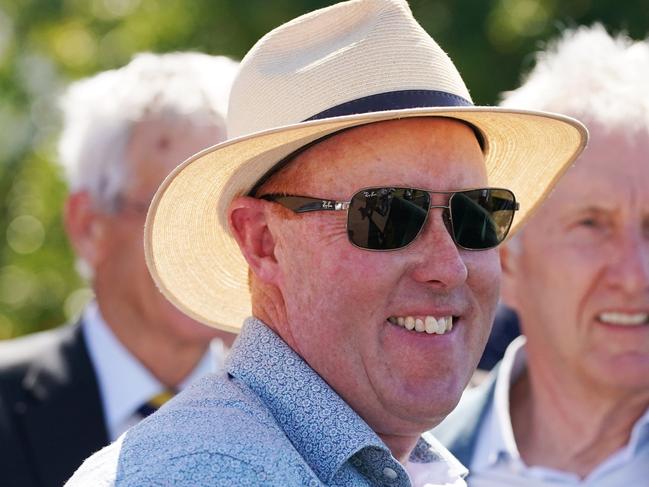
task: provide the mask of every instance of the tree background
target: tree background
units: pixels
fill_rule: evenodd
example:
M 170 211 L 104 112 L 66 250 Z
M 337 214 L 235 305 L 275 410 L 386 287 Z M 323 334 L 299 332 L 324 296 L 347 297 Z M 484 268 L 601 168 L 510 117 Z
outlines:
M 56 162 L 56 143 L 61 124 L 56 99 L 69 81 L 126 64 L 134 53 L 144 51 L 163 52 L 179 50 L 195 50 L 241 58 L 258 38 L 274 27 L 304 13 L 336 2 L 321 0 L 0 0 L 0 340 L 57 326 L 73 318 L 91 294 L 76 273 L 72 254 L 61 223 L 61 208 L 67 191 Z M 635 39 L 645 38 L 649 30 L 649 5 L 643 0 L 409 0 L 416 18 L 451 56 L 469 86 L 476 104 L 497 104 L 499 93 L 518 86 L 521 72 L 526 72 L 534 63 L 534 53 L 565 28 L 601 22 L 612 32 L 626 32 Z

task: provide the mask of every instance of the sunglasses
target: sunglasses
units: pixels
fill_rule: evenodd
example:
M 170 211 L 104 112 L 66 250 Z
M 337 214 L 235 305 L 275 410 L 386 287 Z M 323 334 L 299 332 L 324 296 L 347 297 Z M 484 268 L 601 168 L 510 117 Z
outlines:
M 297 213 L 316 211 L 347 211 L 347 230 L 349 241 L 358 248 L 377 251 L 387 251 L 405 248 L 415 240 L 424 227 L 431 208 L 441 208 L 446 227 L 458 247 L 468 250 L 483 250 L 493 248 L 503 242 L 509 232 L 515 213 L 519 207 L 511 190 L 496 188 L 486 188 L 457 191 L 429 191 L 421 189 L 392 187 L 373 187 L 363 189 L 354 194 L 349 201 L 340 201 L 320 199 L 310 197 L 275 194 L 262 195 L 260 199 L 277 203 Z M 431 205 L 431 194 L 441 194 L 450 195 L 448 205 Z

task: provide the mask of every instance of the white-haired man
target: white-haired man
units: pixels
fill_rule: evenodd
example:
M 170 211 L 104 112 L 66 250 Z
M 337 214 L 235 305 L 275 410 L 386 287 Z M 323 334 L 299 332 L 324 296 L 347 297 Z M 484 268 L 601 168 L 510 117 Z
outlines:
M 261 485 L 272 486 L 463 485 L 464 468 L 425 431 L 442 420 L 455 405 L 474 370 L 485 344 L 498 297 L 500 269 L 496 247 L 505 238 L 516 215 L 523 220 L 586 141 L 582 125 L 562 116 L 473 106 L 461 77 L 446 54 L 418 24 L 404 0 L 354 0 L 310 13 L 283 25 L 263 37 L 245 58 L 233 87 L 228 116 L 229 136 L 241 136 L 189 160 L 159 189 L 150 209 L 146 240 L 147 258 L 156 280 L 176 305 L 209 324 L 228 329 L 245 321 L 225 372 L 205 379 L 84 463 L 69 485 Z
M 649 43 L 609 36 L 601 25 L 567 32 L 553 47 L 538 56 L 538 63 L 522 87 L 505 95 L 504 106 L 558 110 L 580 117 L 589 127 L 592 142 L 572 169 L 564 176 L 547 202 L 502 252 L 504 302 L 517 312 L 524 336 L 515 340 L 508 348 L 498 369 L 481 387 L 468 392 L 453 413 L 435 432 L 470 469 L 469 485 L 481 486 L 630 486 L 649 485 L 649 191 L 649 98 L 646 87 L 649 74 Z
M 229 335 L 200 324 L 175 309 L 156 288 L 146 268 L 143 247 L 143 230 L 148 205 L 162 179 L 190 154 L 225 140 L 225 115 L 231 83 L 239 64 L 227 58 L 195 53 L 174 53 L 161 55 L 140 54 L 123 68 L 105 72 L 73 84 L 63 98 L 64 128 L 60 143 L 60 159 L 68 177 L 70 192 L 65 205 L 64 216 L 68 235 L 81 264 L 88 271 L 95 298 L 85 309 L 78 324 L 0 344 L 0 456 L 3 466 L 0 475 L 0 484 L 20 486 L 60 486 L 89 454 L 104 446 L 157 407 L 168 394 L 184 388 L 189 382 L 217 368 L 223 357 L 223 338 L 229 343 Z

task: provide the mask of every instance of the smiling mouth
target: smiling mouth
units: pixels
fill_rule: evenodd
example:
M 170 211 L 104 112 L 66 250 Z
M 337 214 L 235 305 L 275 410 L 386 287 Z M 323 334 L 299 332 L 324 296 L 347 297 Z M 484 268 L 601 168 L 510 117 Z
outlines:
M 404 328 L 407 330 L 419 333 L 434 334 L 441 335 L 450 332 L 453 328 L 453 316 L 435 317 L 430 315 L 414 317 L 412 316 L 392 316 L 388 318 L 388 321 L 393 324 Z
M 644 312 L 636 313 L 610 312 L 604 312 L 597 315 L 597 320 L 603 323 L 611 325 L 628 327 L 641 326 L 649 324 L 649 313 L 642 313 Z

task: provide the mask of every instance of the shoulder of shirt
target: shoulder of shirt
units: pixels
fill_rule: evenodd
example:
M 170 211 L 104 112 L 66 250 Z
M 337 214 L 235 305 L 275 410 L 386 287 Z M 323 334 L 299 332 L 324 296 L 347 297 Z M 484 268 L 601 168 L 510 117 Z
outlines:
M 69 486 L 96 485 L 117 485 L 122 486 L 151 485 L 164 480 L 172 485 L 204 485 L 236 480 L 237 485 L 286 485 L 288 480 L 302 477 L 299 471 L 306 466 L 270 413 L 256 395 L 243 384 L 223 373 L 209 376 L 184 391 L 157 412 L 131 429 L 115 443 L 91 457 L 75 475 L 84 480 Z M 109 483 L 99 483 L 100 479 L 109 479 Z
M 144 485 L 160 485 L 163 480 L 164 485 L 185 486 L 194 486 L 209 481 L 222 486 L 218 482 L 237 479 L 237 485 L 258 485 L 269 480 L 267 473 L 263 470 L 227 455 L 203 452 L 168 458 L 151 464 L 146 468 L 125 472 L 120 469 L 120 460 L 122 445 L 125 434 L 114 443 L 104 448 L 86 460 L 64 487 L 86 487 L 90 485 L 94 487 L 140 487 Z

